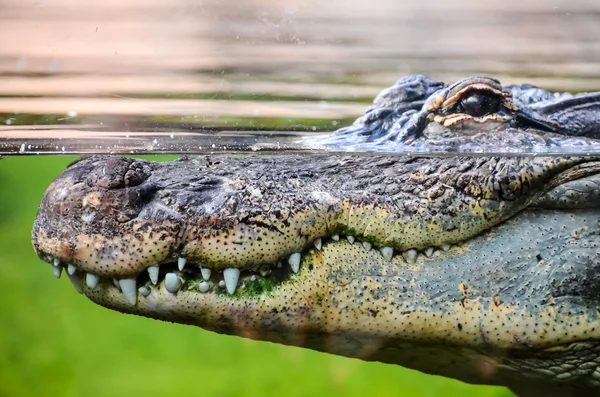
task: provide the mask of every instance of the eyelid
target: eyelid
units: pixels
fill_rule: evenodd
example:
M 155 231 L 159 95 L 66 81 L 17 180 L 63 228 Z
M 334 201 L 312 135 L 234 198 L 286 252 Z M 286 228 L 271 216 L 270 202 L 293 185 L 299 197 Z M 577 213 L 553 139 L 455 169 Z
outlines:
M 443 113 L 447 112 L 452 109 L 458 104 L 460 100 L 467 96 L 470 92 L 474 91 L 487 92 L 496 95 L 501 98 L 505 97 L 505 93 L 502 91 L 489 86 L 489 85 L 478 83 L 480 84 L 473 84 L 466 87 L 457 92 L 453 95 L 446 98 L 446 99 L 442 104 L 441 109 Z
M 440 107 L 440 113 L 444 115 L 452 114 L 457 112 L 460 106 L 460 101 L 474 91 L 486 92 L 499 97 L 500 101 L 500 107 L 503 107 L 510 111 L 517 111 L 518 109 L 512 100 L 512 95 L 508 92 L 502 91 L 483 83 L 477 83 L 465 87 L 449 96 L 446 98 Z

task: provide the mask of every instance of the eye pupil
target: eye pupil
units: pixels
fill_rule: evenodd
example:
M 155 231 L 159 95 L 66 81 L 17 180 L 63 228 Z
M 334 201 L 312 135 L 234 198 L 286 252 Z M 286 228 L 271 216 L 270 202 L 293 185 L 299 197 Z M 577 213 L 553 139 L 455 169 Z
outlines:
M 494 113 L 498 111 L 500 104 L 500 98 L 496 95 L 485 92 L 473 92 L 472 94 L 461 100 L 461 107 L 464 112 L 472 116 L 478 117 Z

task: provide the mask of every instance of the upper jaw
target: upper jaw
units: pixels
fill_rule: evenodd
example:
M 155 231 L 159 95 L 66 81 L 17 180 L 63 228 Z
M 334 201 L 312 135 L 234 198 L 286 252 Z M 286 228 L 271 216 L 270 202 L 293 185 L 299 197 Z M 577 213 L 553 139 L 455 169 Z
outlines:
M 191 159 L 167 163 L 156 163 L 112 157 L 93 157 L 73 165 L 52 184 L 43 199 L 33 232 L 34 247 L 40 257 L 50 263 L 66 267 L 94 286 L 98 277 L 132 280 L 119 287 L 124 290 L 140 286 L 139 282 L 156 284 L 154 272 L 171 273 L 175 288 L 181 288 L 188 275 L 217 285 L 224 280 L 223 291 L 235 293 L 236 287 L 226 288 L 228 279 L 235 285 L 245 277 L 262 276 L 264 272 L 282 272 L 281 276 L 298 271 L 302 255 L 342 236 L 349 236 L 375 249 L 374 254 L 386 257 L 400 253 L 408 263 L 420 252 L 426 255 L 486 230 L 522 209 L 546 190 L 545 184 L 562 183 L 561 174 L 566 181 L 598 172 L 593 163 L 579 160 L 531 159 L 525 169 L 518 159 L 504 160 L 503 170 L 524 170 L 523 180 L 516 184 L 510 175 L 498 174 L 497 186 L 487 183 L 486 169 L 498 168 L 498 160 L 488 159 L 421 160 L 408 163 L 404 160 L 384 158 L 357 159 L 319 158 L 319 166 L 285 190 L 280 186 L 269 192 L 263 183 L 257 183 L 253 173 L 263 172 L 266 159 L 228 160 L 205 171 L 198 170 L 199 162 Z M 370 195 L 350 176 L 339 178 L 347 172 L 361 172 L 357 165 L 372 164 L 374 174 L 389 174 L 391 183 L 402 182 L 405 192 L 381 194 L 375 185 Z M 291 174 L 309 171 L 311 166 L 302 158 L 275 158 L 268 179 L 280 183 L 280 173 Z M 444 181 L 418 180 L 431 171 Z M 420 197 L 423 182 L 431 189 Z M 416 167 L 410 172 L 400 177 L 407 167 Z M 201 274 L 202 270 L 212 272 L 212 277 Z M 463 223 L 471 226 L 463 231 Z

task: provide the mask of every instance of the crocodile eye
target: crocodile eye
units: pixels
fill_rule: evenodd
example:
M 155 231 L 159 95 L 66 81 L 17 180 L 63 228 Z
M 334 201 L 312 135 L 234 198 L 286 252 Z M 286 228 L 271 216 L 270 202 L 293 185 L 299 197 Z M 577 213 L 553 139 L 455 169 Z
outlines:
M 475 91 L 460 100 L 460 108 L 463 112 L 475 117 L 479 117 L 497 112 L 500 106 L 501 98 L 495 94 L 483 91 Z

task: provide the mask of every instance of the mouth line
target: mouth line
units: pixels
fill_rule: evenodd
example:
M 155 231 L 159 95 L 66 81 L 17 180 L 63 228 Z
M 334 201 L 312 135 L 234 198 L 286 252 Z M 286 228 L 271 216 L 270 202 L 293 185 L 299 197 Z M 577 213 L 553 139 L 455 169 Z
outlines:
M 234 267 L 214 269 L 189 262 L 184 257 L 159 265 L 151 266 L 131 277 L 119 278 L 101 276 L 80 269 L 74 265 L 63 262 L 58 258 L 46 256 L 47 261 L 51 263 L 54 274 L 59 279 L 64 270 L 77 292 L 84 294 L 84 287 L 93 290 L 101 283 L 110 288 L 114 288 L 122 292 L 130 305 L 135 306 L 138 299 L 147 297 L 154 290 L 163 288 L 174 296 L 181 291 L 191 291 L 203 294 L 213 294 L 237 298 L 255 298 L 266 295 L 283 283 L 288 282 L 302 270 L 306 257 L 314 254 L 330 244 L 348 244 L 362 246 L 366 254 L 380 255 L 388 262 L 398 258 L 408 266 L 416 264 L 422 258 L 433 258 L 451 250 L 460 244 L 446 244 L 439 247 L 428 247 L 422 250 L 412 249 L 400 251 L 388 246 L 379 247 L 368 241 L 349 234 L 342 237 L 337 233 L 329 236 L 315 239 L 304 251 L 291 253 L 274 264 L 261 266 L 251 269 Z M 305 267 L 311 272 L 312 263 Z
M 386 238 L 379 243 L 357 229 L 333 230 L 341 234 L 328 234 L 308 242 L 303 248 L 285 253 L 276 261 L 264 264 L 246 266 L 219 264 L 212 266 L 195 258 L 186 257 L 185 250 L 173 254 L 165 261 L 147 263 L 145 268 L 140 268 L 134 273 L 127 274 L 94 272 L 89 266 L 72 263 L 68 259 L 53 255 L 53 248 L 40 256 L 44 260 L 52 264 L 54 275 L 59 279 L 64 269 L 77 292 L 84 293 L 84 286 L 90 290 L 95 289 L 101 282 L 103 287 L 115 288 L 123 294 L 130 305 L 135 306 L 138 299 L 148 297 L 155 288 L 163 288 L 174 296 L 181 290 L 203 294 L 212 294 L 235 298 L 256 298 L 268 294 L 280 285 L 289 281 L 304 267 L 311 271 L 312 261 L 306 259 L 331 244 L 339 244 L 343 243 L 363 246 L 366 258 L 370 255 L 380 255 L 387 261 L 397 260 L 408 267 L 419 261 L 444 254 L 466 239 L 463 235 L 461 241 L 447 241 L 442 245 L 443 240 L 434 245 L 399 249 L 393 241 Z M 572 168 L 556 176 L 550 183 L 554 188 L 593 174 L 594 163 L 586 164 Z M 564 211 L 569 208 L 560 208 Z

